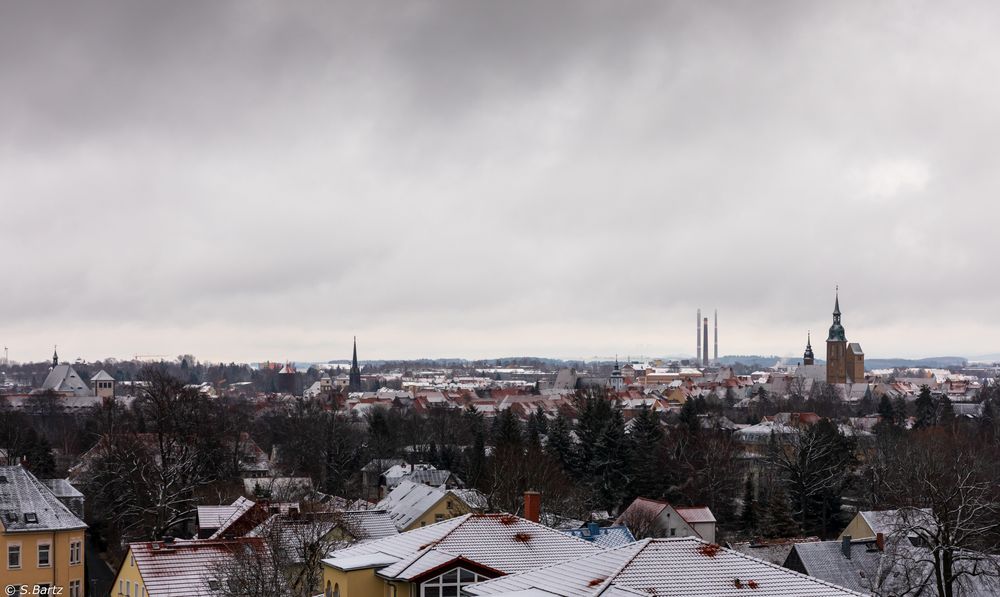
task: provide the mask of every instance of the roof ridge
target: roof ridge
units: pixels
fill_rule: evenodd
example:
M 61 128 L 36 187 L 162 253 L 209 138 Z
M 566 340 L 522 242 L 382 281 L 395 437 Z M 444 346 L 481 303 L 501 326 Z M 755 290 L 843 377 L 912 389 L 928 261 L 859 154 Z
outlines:
M 599 596 L 609 589 L 614 582 L 614 579 L 623 572 L 626 567 L 631 564 L 640 553 L 642 553 L 653 539 L 647 538 L 625 546 L 618 549 L 623 549 L 641 543 L 643 544 L 636 550 L 634 554 L 612 573 L 607 576 L 604 581 L 600 584 L 595 596 Z

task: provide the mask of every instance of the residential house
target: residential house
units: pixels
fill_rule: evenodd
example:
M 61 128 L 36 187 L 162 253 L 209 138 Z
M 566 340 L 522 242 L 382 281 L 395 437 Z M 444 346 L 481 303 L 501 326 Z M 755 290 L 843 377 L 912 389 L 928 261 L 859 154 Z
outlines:
M 634 536 L 645 538 L 650 537 L 696 537 L 714 543 L 716 535 L 716 519 L 708 507 L 675 507 L 667 502 L 640 497 L 635 499 L 616 520 L 615 525 L 626 526 Z
M 933 563 L 933 556 L 927 548 L 912 545 L 909 541 L 902 541 L 880 534 L 876 537 L 857 540 L 845 536 L 841 540 L 795 544 L 784 564 L 786 568 L 860 592 L 882 595 L 920 595 L 937 594 Z M 964 559 L 954 563 L 959 577 L 957 594 L 966 597 L 986 597 L 1000 594 L 1000 580 L 988 574 L 976 575 L 961 573 L 970 571 L 972 564 Z M 995 567 L 996 562 L 991 562 L 987 569 Z
M 376 509 L 386 510 L 400 531 L 407 531 L 468 513 L 476 509 L 456 491 L 433 487 L 408 481 L 403 481 L 376 505 Z
M 926 524 L 933 524 L 933 519 L 929 509 L 911 510 L 906 515 L 900 510 L 866 511 L 859 511 L 852 519 L 842 533 L 838 536 L 838 540 L 846 537 L 859 539 L 874 538 L 881 534 L 886 537 L 898 534 L 915 523 Z
M 510 514 L 468 514 L 426 526 L 392 537 L 363 543 L 331 553 L 323 562 L 326 597 L 382 597 L 388 594 L 400 597 L 458 596 L 462 588 L 482 580 L 526 571 L 604 551 L 595 544 Z
M 612 550 L 607 550 L 524 572 L 485 581 L 463 588 L 463 593 L 470 596 L 541 597 L 636 597 L 654 595 L 677 597 L 698 597 L 752 595 L 756 597 L 833 597 L 856 596 L 862 594 L 745 555 L 693 537 L 668 539 L 646 539 Z
M 233 579 L 226 576 L 231 571 L 252 570 L 262 578 L 281 579 L 280 574 L 274 574 L 266 546 L 260 538 L 251 537 L 187 541 L 168 539 L 161 541 L 131 543 L 117 572 L 110 597 L 211 597 L 219 595 L 223 586 L 230 586 Z
M 11 587 L 28 587 L 29 591 L 34 591 L 36 587 L 49 587 L 68 597 L 80 597 L 85 594 L 84 551 L 85 523 L 54 495 L 48 487 L 20 465 L 12 466 L 0 466 L 0 553 L 4 559 L 0 566 L 0 588 L 13 595 Z

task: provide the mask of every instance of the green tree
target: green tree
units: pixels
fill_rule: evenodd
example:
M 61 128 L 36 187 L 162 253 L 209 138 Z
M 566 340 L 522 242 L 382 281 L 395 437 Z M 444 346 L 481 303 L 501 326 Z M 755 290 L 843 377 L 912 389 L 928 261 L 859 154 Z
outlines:
M 947 395 L 942 394 L 938 400 L 937 411 L 937 419 L 939 424 L 945 426 L 952 425 L 955 421 L 955 413 L 953 405 Z
M 914 427 L 919 429 L 933 426 L 937 421 L 937 409 L 932 397 L 930 388 L 926 385 L 922 385 L 918 397 L 914 404 L 915 408 L 915 419 Z
M 559 413 L 549 426 L 545 451 L 561 465 L 564 471 L 569 472 L 572 467 L 574 455 L 574 448 L 570 432 L 570 424 L 562 413 Z
M 746 480 L 743 501 L 743 506 L 741 514 L 740 521 L 743 531 L 749 535 L 755 534 L 758 526 L 757 515 L 757 506 L 752 478 L 748 476 Z
M 629 497 L 643 497 L 658 498 L 663 492 L 663 460 L 662 456 L 663 432 L 658 415 L 652 409 L 644 408 L 632 419 L 632 428 L 629 437 L 631 445 L 631 483 L 629 489 Z

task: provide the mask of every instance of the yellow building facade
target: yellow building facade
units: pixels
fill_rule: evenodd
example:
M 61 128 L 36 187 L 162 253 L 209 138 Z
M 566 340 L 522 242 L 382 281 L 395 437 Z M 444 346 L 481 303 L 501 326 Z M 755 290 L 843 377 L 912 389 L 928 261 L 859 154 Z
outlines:
M 20 466 L 0 467 L 0 558 L 0 590 L 7 594 L 16 594 L 10 587 L 23 591 L 27 587 L 27 594 L 38 594 L 42 587 L 56 589 L 54 593 L 71 597 L 84 597 L 86 588 L 84 565 L 85 533 L 86 525 L 78 518 L 27 470 Z

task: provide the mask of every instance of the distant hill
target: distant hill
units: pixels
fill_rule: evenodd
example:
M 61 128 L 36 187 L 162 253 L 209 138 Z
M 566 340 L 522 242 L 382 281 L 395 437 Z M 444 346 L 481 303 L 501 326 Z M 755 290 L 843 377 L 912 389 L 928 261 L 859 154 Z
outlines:
M 915 368 L 954 368 L 965 367 L 969 361 L 963 357 L 947 356 L 916 359 L 894 358 L 865 358 L 866 369 Z M 737 363 L 760 368 L 769 367 L 780 361 L 790 364 L 796 364 L 801 363 L 801 357 L 781 357 L 774 355 L 728 355 L 719 358 L 720 364 L 729 365 Z M 826 362 L 816 358 L 816 365 Z

